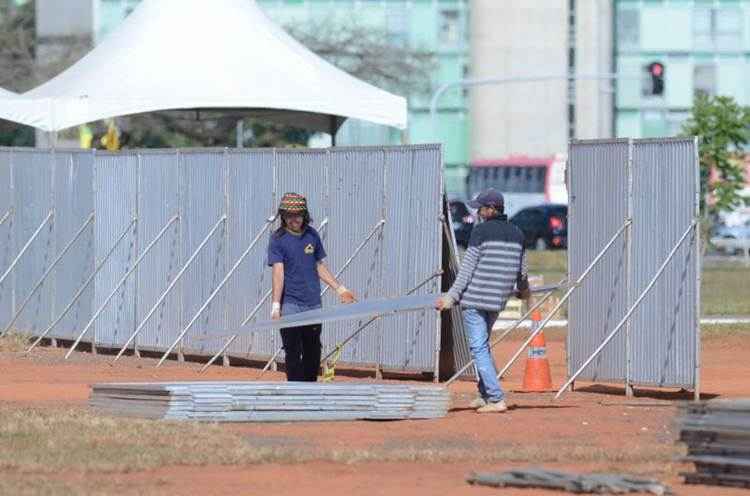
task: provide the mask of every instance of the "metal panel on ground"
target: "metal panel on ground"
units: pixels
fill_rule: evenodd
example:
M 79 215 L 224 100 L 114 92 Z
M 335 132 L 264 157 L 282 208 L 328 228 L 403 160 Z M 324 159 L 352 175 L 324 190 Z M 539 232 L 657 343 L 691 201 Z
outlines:
M 570 144 L 568 169 L 569 202 L 568 233 L 569 281 L 576 281 L 628 218 L 627 192 L 628 140 L 609 141 L 577 141 Z M 627 309 L 627 247 L 626 236 L 624 232 L 603 257 L 580 287 L 574 291 L 569 300 L 568 365 L 569 375 L 577 370 L 623 317 Z M 600 380 L 620 380 L 626 376 L 625 332 L 621 332 L 584 372 L 579 379 Z
M 93 155 L 89 152 L 57 151 L 55 155 L 56 162 L 55 179 L 56 237 L 58 254 L 76 235 L 94 211 L 94 164 Z M 95 263 L 95 239 L 94 234 L 96 219 L 93 220 L 60 261 L 55 270 L 54 311 L 54 318 L 58 317 L 68 306 L 79 290 L 91 276 Z M 50 332 L 48 336 L 73 339 L 91 318 L 94 285 L 90 284 L 66 315 Z M 108 222 L 105 217 L 98 222 Z
M 125 273 L 130 269 L 137 258 L 137 223 L 130 225 L 136 217 L 136 194 L 138 159 L 137 154 L 111 153 L 100 152 L 95 155 L 95 209 L 97 217 L 100 221 L 96 223 L 96 262 L 100 262 L 116 245 L 111 259 L 96 276 L 95 285 L 95 309 L 101 305 Z M 130 277 L 110 301 L 94 325 L 96 344 L 108 347 L 121 346 L 135 330 L 135 279 Z M 125 237 L 120 239 L 126 231 Z
M 196 151 L 181 152 L 179 161 L 180 183 L 180 201 L 182 240 L 182 259 L 183 266 L 226 212 L 225 183 L 225 154 L 224 150 L 210 151 Z M 227 221 L 214 231 L 181 280 L 182 314 L 181 331 L 190 323 L 227 273 Z M 202 312 L 185 336 L 182 347 L 193 352 L 208 353 L 211 349 L 205 337 L 227 329 L 226 310 L 226 286 Z
M 633 220 L 633 300 L 642 292 L 682 235 L 696 217 L 697 180 L 696 148 L 693 139 L 636 140 L 633 146 L 633 189 L 635 193 Z M 630 334 L 632 365 L 632 380 L 635 384 L 693 387 L 696 362 L 697 336 L 697 268 L 696 259 L 699 254 L 694 232 L 681 246 L 657 283 L 633 315 Z
M 136 271 L 137 277 L 137 323 L 140 324 L 176 276 L 181 267 L 181 260 L 179 240 L 180 220 L 173 220 L 179 213 L 179 198 L 178 151 L 161 151 L 159 152 L 139 152 L 140 164 L 138 182 L 139 189 L 138 202 L 139 226 L 138 233 L 139 257 L 163 230 L 167 229 L 145 255 Z M 180 294 L 175 288 L 163 301 L 145 325 L 136 340 L 138 347 L 154 349 L 163 349 L 169 346 L 176 337 L 180 324 Z
M 54 152 L 16 149 L 12 156 L 14 182 L 15 204 L 19 207 L 16 211 L 16 245 L 18 252 L 30 240 L 53 208 L 54 190 Z M 55 257 L 55 220 L 54 215 L 43 227 L 14 268 L 16 312 L 23 301 L 28 297 Z M 44 330 L 51 320 L 53 297 L 54 277 L 51 276 L 35 293 L 13 326 L 19 331 L 32 333 Z
M 6 272 L 16 255 L 17 251 L 15 240 L 16 211 L 15 206 L 15 195 L 13 190 L 12 171 L 12 157 L 13 151 L 9 149 L 0 149 L 0 276 Z M 4 328 L 6 324 L 12 317 L 13 310 L 14 280 L 13 274 L 9 274 L 0 284 L 0 324 Z
M 277 206 L 274 197 L 273 181 L 274 175 L 274 150 L 266 151 L 229 151 L 227 157 L 230 244 L 228 250 L 231 267 L 245 251 L 267 224 L 267 219 L 274 215 Z M 267 264 L 267 252 L 269 239 L 275 225 L 268 228 L 228 283 L 228 320 L 230 328 L 236 329 L 255 311 L 250 323 L 267 318 L 270 314 L 271 298 L 265 296 L 271 288 L 271 271 Z M 230 354 L 245 358 L 257 357 L 266 359 L 275 353 L 275 337 L 271 332 L 259 333 L 241 333 L 228 350 Z M 217 350 L 227 338 L 215 338 L 210 344 Z M 263 299 L 262 305 L 255 310 Z

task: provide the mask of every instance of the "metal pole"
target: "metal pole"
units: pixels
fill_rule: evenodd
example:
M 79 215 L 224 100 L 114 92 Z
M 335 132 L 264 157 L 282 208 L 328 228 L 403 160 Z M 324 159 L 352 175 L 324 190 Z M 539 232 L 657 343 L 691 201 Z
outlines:
M 50 210 L 48 214 L 15 258 L 4 274 L 0 278 L 0 285 L 4 281 L 7 276 L 11 273 L 15 266 L 24 254 L 31 244 L 36 238 L 50 219 L 54 216 L 54 210 Z
M 625 264 L 626 294 L 626 304 L 628 308 L 632 303 L 632 272 L 633 268 L 632 261 L 632 224 L 625 230 L 625 241 L 626 245 Z M 627 198 L 627 218 L 633 219 L 633 147 L 633 139 L 628 139 L 628 155 L 626 164 Z M 634 394 L 633 388 L 631 382 L 631 358 L 632 352 L 630 338 L 631 322 L 628 320 L 625 326 L 625 350 L 626 358 L 625 390 L 627 398 L 632 398 Z
M 211 359 L 201 368 L 200 372 L 203 372 L 218 359 L 227 348 L 235 341 L 239 334 L 233 334 L 217 353 L 213 355 Z M 269 289 L 250 313 L 244 320 L 240 326 L 241 327 L 245 326 L 256 314 L 260 309 L 268 297 L 270 297 L 272 293 L 272 289 Z M 355 253 L 335 276 L 337 278 L 352 260 L 357 253 L 367 241 L 367 240 L 359 247 Z M 267 368 L 278 355 L 284 346 L 280 346 L 266 365 Z M 328 217 L 320 224 L 319 231 L 321 231 L 328 223 Z M 379 226 L 380 224 L 386 221 L 381 220 L 368 238 L 368 240 Z M 321 297 L 325 294 L 327 287 L 321 292 Z
M 430 115 L 433 137 L 437 139 L 437 105 L 440 98 L 447 90 L 456 87 L 469 87 L 520 82 L 533 82 L 563 80 L 610 80 L 627 79 L 640 80 L 641 76 L 628 76 L 615 73 L 603 73 L 599 74 L 563 74 L 531 76 L 520 76 L 498 77 L 475 79 L 464 79 L 445 83 L 436 90 L 431 99 L 430 106 Z
M 598 355 L 624 325 L 653 287 L 686 238 L 697 226 L 697 220 L 693 220 L 690 225 L 670 252 L 654 276 L 635 302 L 630 308 L 626 314 L 618 324 L 599 346 L 583 364 L 568 380 L 560 389 L 554 397 L 556 400 L 561 395 L 565 388 L 577 378 L 583 371 Z
M 95 219 L 95 214 L 91 213 L 72 239 L 67 244 L 54 260 L 43 274 L 39 281 L 35 285 L 19 307 L 11 320 L 0 334 L 2 336 L 9 331 L 9 330 L 21 315 L 26 306 L 32 299 L 37 290 L 43 285 L 45 281 L 72 246 L 80 237 L 88 226 Z
M 168 229 L 175 221 L 179 219 L 179 215 L 174 215 L 157 235 L 153 241 L 145 248 L 143 253 L 138 257 L 133 266 L 118 282 L 115 287 L 105 299 L 81 332 L 65 356 L 65 360 L 70 356 L 86 333 L 93 324 L 104 309 L 120 288 L 127 280 L 129 276 L 133 273 L 151 249 L 161 238 Z M 119 244 L 129 231 L 136 219 L 134 219 L 118 239 L 108 254 L 100 263 L 97 272 L 111 255 Z
M 695 245 L 694 245 L 696 264 L 695 268 L 696 272 L 696 294 L 695 303 L 697 312 L 695 322 L 696 327 L 695 332 L 695 346 L 694 401 L 700 401 L 701 345 L 701 329 L 700 325 L 701 309 L 701 284 L 702 274 L 701 237 L 700 220 L 701 216 L 700 209 L 700 197 L 701 193 L 700 180 L 699 153 L 699 138 L 695 136 L 694 141 L 695 188 L 694 205 L 694 215 L 698 222 L 695 232 Z M 745 250 L 746 258 L 748 255 L 748 246 L 746 243 Z
M 62 312 L 45 330 L 29 348 L 25 353 L 26 354 L 30 353 L 33 349 L 67 314 L 84 292 L 104 265 L 114 252 L 120 242 L 130 230 L 130 225 L 128 228 L 111 248 L 104 258 L 99 263 L 95 268 L 93 272 L 78 290 L 71 301 Z
M 200 244 L 166 289 L 161 295 L 142 321 L 120 350 L 114 361 L 117 361 L 148 321 L 171 291 L 194 260 L 221 224 L 227 220 L 224 214 L 204 238 Z
M 572 285 L 554 308 L 550 312 L 546 318 L 541 323 L 529 336 L 523 344 L 498 374 L 498 378 L 502 377 L 533 339 L 543 330 L 546 325 L 553 317 L 556 312 L 560 309 L 570 296 L 580 285 L 597 264 L 600 260 L 632 221 L 628 218 L 618 230 L 581 275 Z
M 204 311 L 210 304 L 226 283 L 255 246 L 262 236 L 275 220 L 275 215 L 267 219 L 265 225 L 238 259 L 233 266 L 214 290 L 197 312 L 185 328 L 182 330 L 177 338 L 166 351 L 156 366 L 158 369 L 175 347 L 182 339 Z M 123 348 L 118 356 L 119 357 L 124 350 Z
M 554 294 L 554 290 L 547 293 L 536 303 L 521 317 L 515 321 L 511 327 L 507 329 L 497 338 L 490 344 L 490 350 L 492 349 L 500 342 L 511 332 L 514 330 L 524 321 L 548 299 Z M 443 384 L 447 387 L 456 380 L 468 369 L 474 364 L 475 360 L 472 359 L 460 369 Z M 565 279 L 564 279 L 560 281 L 561 285 Z

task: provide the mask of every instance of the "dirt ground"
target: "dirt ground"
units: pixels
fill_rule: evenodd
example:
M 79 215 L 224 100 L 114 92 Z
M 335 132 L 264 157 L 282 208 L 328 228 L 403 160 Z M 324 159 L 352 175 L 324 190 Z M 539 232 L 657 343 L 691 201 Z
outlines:
M 466 407 L 476 391 L 473 382 L 458 382 L 451 386 L 455 406 L 445 419 L 426 421 L 255 424 L 228 424 L 221 427 L 247 440 L 251 446 L 301 446 L 314 452 L 360 451 L 371 458 L 337 462 L 327 458 L 299 463 L 270 463 L 242 466 L 169 466 L 150 471 L 126 473 L 26 473 L 0 467 L 0 479 L 17 482 L 31 494 L 52 494 L 60 487 L 80 488 L 87 494 L 308 494 L 345 495 L 413 494 L 417 495 L 556 494 L 545 490 L 504 490 L 470 486 L 464 480 L 473 471 L 499 471 L 517 467 L 537 466 L 577 472 L 604 471 L 654 476 L 671 485 L 678 495 L 719 495 L 748 494 L 744 490 L 683 485 L 679 473 L 693 468 L 675 461 L 681 449 L 676 443 L 675 404 L 693 395 L 675 390 L 636 389 L 636 398 L 626 399 L 621 386 L 578 383 L 575 391 L 554 402 L 551 394 L 519 393 L 524 361 L 520 359 L 504 383 L 512 409 L 504 415 L 479 415 Z M 157 370 L 153 359 L 128 357 L 110 367 L 112 356 L 77 353 L 68 362 L 62 359 L 65 350 L 41 347 L 25 358 L 19 353 L 0 353 L 0 403 L 7 407 L 58 408 L 62 406 L 85 410 L 92 383 L 121 381 L 212 380 L 256 380 L 259 369 L 240 367 L 212 367 L 205 375 L 196 374 L 200 364 L 169 362 Z M 703 341 L 702 390 L 705 398 L 749 396 L 750 349 L 747 345 L 748 332 L 728 335 L 712 334 Z M 556 386 L 566 378 L 563 336 L 548 334 L 548 353 Z M 496 351 L 497 363 L 503 363 L 521 343 L 515 339 L 501 344 Z M 389 461 L 388 452 L 419 453 L 413 460 Z M 283 380 L 282 374 L 270 372 L 262 380 Z M 338 376 L 336 380 L 372 380 Z

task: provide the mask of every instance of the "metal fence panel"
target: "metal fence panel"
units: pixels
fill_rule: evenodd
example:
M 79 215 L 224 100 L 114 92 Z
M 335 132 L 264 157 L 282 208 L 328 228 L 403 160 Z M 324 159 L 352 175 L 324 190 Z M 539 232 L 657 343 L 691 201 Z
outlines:
M 93 155 L 88 152 L 58 151 L 55 155 L 55 215 L 57 254 L 61 251 L 75 236 L 94 210 L 94 175 Z M 94 231 L 96 222 L 108 222 L 107 218 L 93 220 L 60 261 L 55 270 L 54 309 L 54 318 L 58 317 L 68 306 L 76 294 L 93 272 L 95 261 L 95 244 Z M 77 333 L 89 320 L 92 314 L 92 304 L 94 292 L 94 285 L 90 284 L 66 315 L 49 333 L 50 337 L 73 339 Z
M 46 151 L 24 150 L 16 149 L 12 155 L 15 192 L 15 204 L 19 207 L 16 212 L 16 244 L 19 251 L 31 238 L 53 207 L 54 189 L 54 156 Z M 55 228 L 56 220 L 53 216 L 29 247 L 14 269 L 16 310 L 30 294 L 55 257 Z M 17 320 L 14 327 L 21 332 L 31 332 L 42 330 L 50 323 L 52 310 L 54 277 L 50 277 L 34 294 L 31 300 Z
M 570 143 L 568 170 L 569 201 L 568 232 L 569 280 L 575 282 L 627 219 L 627 188 L 628 140 L 610 141 L 584 141 Z M 568 367 L 569 375 L 577 370 L 622 318 L 627 310 L 627 270 L 626 236 L 622 235 L 612 246 L 569 300 Z M 621 380 L 626 375 L 625 333 L 621 332 L 587 368 L 579 378 L 593 380 Z
M 692 139 L 637 140 L 633 146 L 633 188 L 635 195 L 633 218 L 633 263 L 632 268 L 633 300 L 643 291 L 676 243 L 694 219 L 697 189 L 696 176 L 697 167 L 695 145 Z M 697 269 L 696 258 L 699 254 L 693 233 L 681 246 L 660 279 L 633 315 L 630 333 L 632 364 L 632 382 L 647 385 L 693 387 L 697 345 Z
M 383 283 L 385 295 L 402 295 L 419 284 L 440 269 L 440 167 L 439 146 L 425 146 L 386 150 L 386 186 L 388 211 L 384 231 L 385 257 L 383 270 L 384 276 Z M 380 362 L 385 368 L 429 371 L 435 365 L 434 353 L 436 344 L 437 311 L 424 310 L 414 313 L 390 316 L 383 318 L 382 347 L 380 351 Z M 435 280 L 414 293 L 419 294 L 439 291 L 439 281 Z
M 4 274 L 12 262 L 17 252 L 14 233 L 16 222 L 16 215 L 14 206 L 15 196 L 13 189 L 12 172 L 12 157 L 13 151 L 9 149 L 0 149 L 0 222 L 3 222 L 0 226 L 0 275 Z M 0 285 L 0 324 L 5 328 L 6 323 L 11 320 L 14 304 L 13 300 L 14 290 L 14 278 L 11 273 Z
M 178 153 L 174 150 L 160 152 L 143 152 L 139 153 L 138 200 L 138 214 L 140 219 L 138 233 L 138 248 L 139 256 L 157 237 L 179 212 L 179 196 Z M 172 223 L 144 257 L 136 271 L 137 277 L 137 323 L 142 322 L 150 310 L 176 276 L 181 266 L 179 237 L 180 219 Z M 141 331 L 136 341 L 138 348 L 163 349 L 169 346 L 175 339 L 180 326 L 179 302 L 180 294 L 175 288 L 162 302 Z
M 379 150 L 335 149 L 330 152 L 331 158 L 329 172 L 330 183 L 329 198 L 331 217 L 325 232 L 326 238 L 324 244 L 328 254 L 327 264 L 333 273 L 342 271 L 339 280 L 356 294 L 359 299 L 377 298 L 383 295 L 382 277 L 383 245 L 383 226 L 375 229 L 385 214 L 384 197 L 384 152 Z M 356 335 L 344 348 L 340 358 L 342 362 L 365 364 L 377 364 L 382 324 L 377 319 Z M 349 337 L 370 319 L 325 324 L 323 335 L 324 355 L 335 349 L 336 345 Z M 337 292 L 329 290 L 324 298 L 324 306 L 328 307 L 339 304 Z M 355 250 L 365 242 L 364 246 L 355 255 Z M 349 266 L 343 268 L 350 259 Z M 374 230 L 374 234 L 366 241 Z
M 274 214 L 276 207 L 273 185 L 274 173 L 274 150 L 264 151 L 230 151 L 227 156 L 230 243 L 228 251 L 232 266 L 266 225 L 266 220 Z M 271 272 L 267 265 L 267 249 L 273 225 L 261 238 L 228 283 L 228 320 L 230 328 L 235 329 L 245 322 L 271 288 Z M 248 335 L 242 333 L 227 351 L 231 354 L 245 358 L 269 358 L 275 351 L 275 333 L 261 332 Z M 249 323 L 268 318 L 270 314 L 271 300 L 270 295 L 257 310 Z M 223 344 L 226 337 L 213 340 L 212 345 L 217 349 Z
M 284 193 L 291 192 L 300 193 L 306 197 L 309 211 L 313 221 L 313 226 L 319 226 L 329 216 L 328 185 L 329 163 L 330 159 L 329 152 L 324 149 L 306 150 L 277 150 L 275 164 L 275 188 L 277 204 Z M 282 345 L 279 334 L 274 332 L 274 350 Z M 342 222 L 338 219 L 329 219 L 329 228 L 331 223 Z M 323 235 L 324 242 L 327 235 L 324 230 Z
M 136 217 L 136 196 L 138 157 L 134 154 L 96 153 L 95 158 L 95 206 L 96 216 L 100 219 L 95 228 L 96 256 L 97 263 L 103 259 L 111 249 L 117 245 L 110 260 L 95 277 L 95 309 L 101 305 L 125 273 L 130 269 L 137 258 L 137 223 L 127 228 Z M 121 287 L 95 322 L 95 342 L 106 347 L 121 346 L 135 330 L 135 278 L 131 277 Z M 125 230 L 129 231 L 124 238 L 117 244 Z
M 211 151 L 189 151 L 180 153 L 180 208 L 182 215 L 182 263 L 185 264 L 226 211 L 225 184 L 225 152 L 221 150 Z M 180 331 L 187 326 L 222 280 L 227 270 L 227 222 L 223 222 L 210 238 L 182 278 L 182 320 Z M 221 334 L 227 329 L 226 310 L 226 286 L 203 311 L 184 338 L 184 348 L 194 352 L 208 353 L 211 349 L 205 338 L 212 334 Z

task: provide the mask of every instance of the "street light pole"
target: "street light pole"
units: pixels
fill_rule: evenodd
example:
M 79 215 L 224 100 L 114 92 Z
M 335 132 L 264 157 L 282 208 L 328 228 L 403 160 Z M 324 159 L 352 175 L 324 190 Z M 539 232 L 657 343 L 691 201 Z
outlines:
M 629 76 L 613 73 L 600 73 L 598 74 L 568 74 L 525 76 L 514 76 L 502 77 L 480 78 L 475 79 L 471 78 L 445 83 L 438 88 L 433 94 L 430 105 L 430 115 L 433 139 L 438 141 L 437 122 L 437 108 L 438 102 L 442 95 L 450 89 L 458 87 L 469 87 L 504 84 L 509 83 L 566 80 L 602 80 L 633 79 L 640 80 L 642 76 Z

